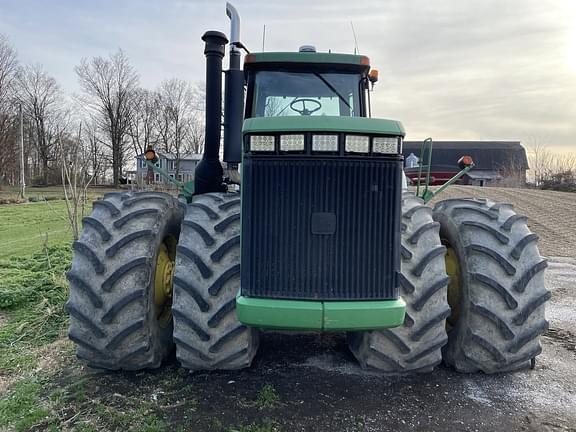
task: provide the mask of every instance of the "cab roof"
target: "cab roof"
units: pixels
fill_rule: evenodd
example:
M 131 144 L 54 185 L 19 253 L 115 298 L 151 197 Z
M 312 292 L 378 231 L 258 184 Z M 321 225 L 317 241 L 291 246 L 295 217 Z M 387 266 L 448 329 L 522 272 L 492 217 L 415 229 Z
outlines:
M 364 69 L 369 69 L 369 58 L 363 55 L 359 55 L 336 53 L 308 52 L 262 52 L 260 53 L 251 53 L 246 55 L 244 61 L 246 67 L 261 65 L 268 63 L 299 63 L 322 64 L 346 65 L 353 66 L 360 66 Z

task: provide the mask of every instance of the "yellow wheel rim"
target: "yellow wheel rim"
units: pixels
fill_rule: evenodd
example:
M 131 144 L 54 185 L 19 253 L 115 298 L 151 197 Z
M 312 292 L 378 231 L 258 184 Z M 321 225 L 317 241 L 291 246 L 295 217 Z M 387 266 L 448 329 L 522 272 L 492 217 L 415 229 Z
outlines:
M 157 308 L 157 318 L 161 325 L 165 326 L 170 322 L 171 316 L 171 311 L 173 288 L 173 277 L 175 265 L 176 245 L 176 241 L 173 237 L 169 236 L 161 244 L 156 263 L 154 282 L 154 302 Z
M 450 279 L 448 286 L 448 303 L 451 309 L 451 314 L 447 319 L 447 327 L 450 328 L 454 326 L 458 320 L 460 315 L 461 289 L 461 273 L 459 260 L 455 250 L 450 246 L 446 244 L 447 250 L 445 257 L 446 271 Z

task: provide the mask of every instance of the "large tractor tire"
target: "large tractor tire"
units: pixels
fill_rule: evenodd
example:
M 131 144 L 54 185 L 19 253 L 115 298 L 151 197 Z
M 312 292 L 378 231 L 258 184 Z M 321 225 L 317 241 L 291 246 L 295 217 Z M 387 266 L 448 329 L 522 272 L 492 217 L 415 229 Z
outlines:
M 432 220 L 432 210 L 410 192 L 404 192 L 402 203 L 402 232 L 400 294 L 407 304 L 405 320 L 401 327 L 365 332 L 354 332 L 349 334 L 349 343 L 351 350 L 362 366 L 377 369 L 391 375 L 398 375 L 417 372 L 429 372 L 442 361 L 441 349 L 447 342 L 445 322 L 450 313 L 447 301 L 447 289 L 448 279 L 445 269 L 444 257 L 445 247 L 441 245 L 438 233 L 440 225 Z
M 176 269 L 174 279 L 174 300 L 173 304 L 174 324 L 174 339 L 177 349 L 177 358 L 185 368 L 193 370 L 237 369 L 250 366 L 258 346 L 258 331 L 240 324 L 236 314 L 236 297 L 240 288 L 240 195 L 235 193 L 212 193 L 194 197 L 193 202 L 188 205 L 177 249 Z
M 172 339 L 171 298 L 171 279 L 176 247 L 184 212 L 178 201 L 168 194 L 152 192 L 136 193 L 113 193 L 105 195 L 104 199 L 94 202 L 93 214 L 83 219 L 83 229 L 80 239 L 73 244 L 74 254 L 71 269 L 67 276 L 70 283 L 70 295 L 66 308 L 70 316 L 69 338 L 76 344 L 78 357 L 85 360 L 92 367 L 114 370 L 134 370 L 158 367 L 173 347 Z
M 449 341 L 444 350 L 445 362 L 461 372 L 477 372 L 494 373 L 515 370 L 529 366 L 541 351 L 539 336 L 547 330 L 548 324 L 545 318 L 545 304 L 551 295 L 544 287 L 544 271 L 548 263 L 540 256 L 536 243 L 538 237 L 527 228 L 526 217 L 515 214 L 510 204 L 497 204 L 488 200 L 466 199 L 453 199 L 438 202 L 434 208 L 434 219 L 440 223 L 440 234 L 443 244 L 447 247 L 446 264 L 451 280 L 448 294 L 452 312 L 448 320 Z

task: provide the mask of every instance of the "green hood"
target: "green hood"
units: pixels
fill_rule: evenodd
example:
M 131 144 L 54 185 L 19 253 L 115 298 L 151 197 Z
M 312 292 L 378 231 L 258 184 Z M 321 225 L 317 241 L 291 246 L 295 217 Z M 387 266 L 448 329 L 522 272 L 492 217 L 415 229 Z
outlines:
M 383 134 L 401 136 L 405 136 L 405 131 L 400 121 L 393 120 L 357 117 L 323 116 L 282 116 L 280 117 L 258 117 L 245 120 L 243 126 L 243 133 L 265 133 L 288 132 L 341 132 L 371 134 Z

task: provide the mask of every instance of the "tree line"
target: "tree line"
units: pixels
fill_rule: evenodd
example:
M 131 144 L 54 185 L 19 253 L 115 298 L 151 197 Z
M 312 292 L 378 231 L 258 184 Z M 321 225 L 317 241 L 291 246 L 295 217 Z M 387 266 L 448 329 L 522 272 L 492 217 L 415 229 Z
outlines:
M 175 154 L 177 172 L 181 154 L 200 153 L 203 147 L 204 135 L 204 90 L 202 84 L 193 84 L 178 78 L 165 79 L 155 90 L 141 87 L 138 73 L 121 49 L 105 57 L 82 58 L 75 69 L 80 89 L 80 94 L 66 94 L 57 82 L 41 64 L 20 64 L 16 50 L 4 35 L 0 35 L 0 149 L 0 184 L 18 185 L 20 181 L 20 111 L 22 116 L 26 184 L 54 184 L 62 182 L 63 164 L 70 164 L 71 154 L 85 175 L 93 179 L 92 183 L 112 183 L 117 187 L 126 170 L 134 166 L 134 157 L 143 153 L 149 145 L 158 150 Z

